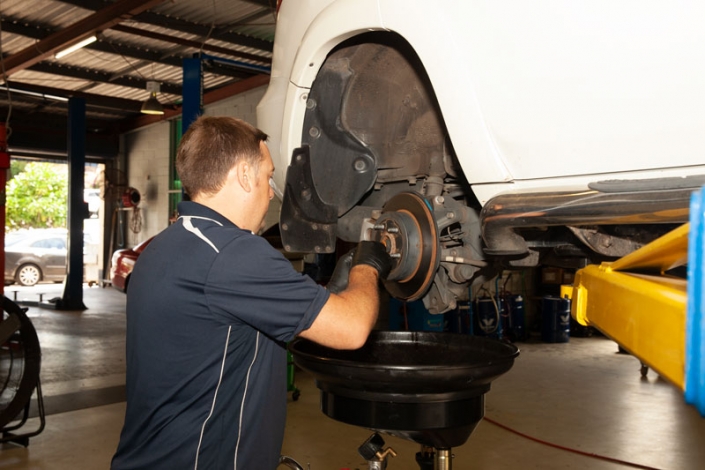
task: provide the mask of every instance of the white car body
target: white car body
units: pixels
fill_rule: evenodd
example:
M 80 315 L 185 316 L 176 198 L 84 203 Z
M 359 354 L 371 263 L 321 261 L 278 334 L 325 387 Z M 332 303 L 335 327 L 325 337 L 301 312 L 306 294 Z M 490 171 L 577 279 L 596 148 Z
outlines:
M 495 197 L 506 194 L 531 194 L 588 190 L 588 184 L 608 180 L 648 180 L 703 176 L 705 168 L 705 3 L 692 1 L 660 2 L 625 1 L 621 2 L 540 0 L 535 2 L 446 0 L 437 3 L 424 0 L 284 0 L 279 12 L 270 85 L 258 108 L 258 126 L 270 135 L 269 145 L 276 168 L 275 181 L 280 188 L 285 188 L 286 172 L 294 150 L 302 146 L 307 99 L 324 62 L 343 42 L 373 31 L 397 35 L 410 45 L 425 70 L 457 161 L 479 204 L 484 206 Z
M 355 35 L 370 30 L 395 31 L 415 48 L 429 75 L 460 163 L 482 203 L 503 190 L 527 191 L 550 186 L 585 188 L 585 182 L 603 178 L 649 178 L 705 174 L 705 19 L 705 3 L 689 1 L 671 3 L 628 1 L 624 2 L 510 1 L 477 2 L 460 0 L 435 3 L 422 0 L 284 0 L 279 16 L 276 40 L 270 88 L 258 108 L 258 125 L 270 134 L 270 147 L 277 168 L 276 183 L 284 187 L 284 173 L 294 148 L 300 146 L 306 95 L 322 62 L 334 46 Z

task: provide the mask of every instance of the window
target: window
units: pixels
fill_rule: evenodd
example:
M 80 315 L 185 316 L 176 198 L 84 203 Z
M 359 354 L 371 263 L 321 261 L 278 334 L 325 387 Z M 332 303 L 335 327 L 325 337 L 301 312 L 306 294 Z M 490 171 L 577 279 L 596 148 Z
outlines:
M 66 249 L 66 243 L 64 239 L 58 238 L 51 238 L 49 239 L 45 239 L 36 241 L 31 244 L 31 247 L 36 248 L 59 249 Z

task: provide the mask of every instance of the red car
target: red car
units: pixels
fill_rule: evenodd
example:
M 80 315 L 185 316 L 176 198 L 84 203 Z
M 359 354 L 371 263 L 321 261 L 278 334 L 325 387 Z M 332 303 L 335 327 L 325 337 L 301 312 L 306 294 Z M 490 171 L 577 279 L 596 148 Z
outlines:
M 110 275 L 112 286 L 117 289 L 126 293 L 129 283 L 132 270 L 136 261 L 140 254 L 148 245 L 152 241 L 154 237 L 152 237 L 132 248 L 118 250 L 114 252 L 111 262 Z

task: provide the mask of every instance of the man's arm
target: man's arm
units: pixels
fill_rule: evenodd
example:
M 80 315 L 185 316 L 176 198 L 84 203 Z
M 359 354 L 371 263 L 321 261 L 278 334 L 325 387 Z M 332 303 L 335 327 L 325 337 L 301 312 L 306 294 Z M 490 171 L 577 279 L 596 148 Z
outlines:
M 300 336 L 326 346 L 338 349 L 358 349 L 364 344 L 377 319 L 379 307 L 378 277 L 386 278 L 391 269 L 391 260 L 384 245 L 378 242 L 362 241 L 355 250 L 343 256 L 338 262 L 328 287 L 331 292 L 330 297 L 319 313 L 310 328 L 300 333 Z
M 328 300 L 309 329 L 303 331 L 298 335 L 325 346 L 337 349 L 358 349 L 364 344 L 377 319 L 379 308 L 378 273 L 376 269 L 367 265 L 357 265 L 350 270 L 348 288 L 338 294 L 331 293 Z

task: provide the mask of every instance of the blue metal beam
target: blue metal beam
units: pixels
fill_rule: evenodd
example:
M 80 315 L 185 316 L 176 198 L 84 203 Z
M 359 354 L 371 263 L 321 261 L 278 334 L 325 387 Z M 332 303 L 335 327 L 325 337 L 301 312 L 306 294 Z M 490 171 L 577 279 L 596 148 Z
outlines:
M 183 61 L 183 73 L 182 94 L 183 98 L 182 113 L 182 135 L 185 134 L 190 124 L 196 120 L 202 113 L 203 97 L 203 80 L 201 58 L 185 58 Z
M 692 194 L 690 210 L 690 227 L 688 257 L 688 285 L 686 315 L 685 384 L 685 398 L 686 402 L 695 406 L 701 415 L 705 417 L 705 274 L 705 187 Z
M 84 98 L 70 98 L 68 102 L 68 163 L 69 171 L 68 186 L 69 190 L 67 223 L 69 236 L 67 258 L 67 273 L 62 298 L 56 303 L 56 308 L 62 310 L 85 310 L 87 306 L 83 304 L 83 222 L 88 213 L 87 206 L 83 198 L 85 165 L 86 121 L 86 102 Z

